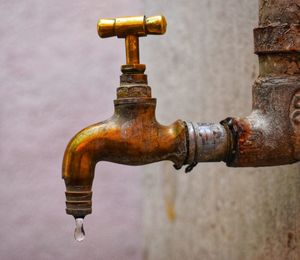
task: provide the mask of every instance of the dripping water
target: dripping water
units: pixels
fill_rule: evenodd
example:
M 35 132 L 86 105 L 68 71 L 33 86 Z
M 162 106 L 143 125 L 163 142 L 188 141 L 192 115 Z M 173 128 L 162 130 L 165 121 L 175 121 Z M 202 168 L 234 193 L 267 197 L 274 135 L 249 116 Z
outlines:
M 85 237 L 85 233 L 83 225 L 83 218 L 77 218 L 75 219 L 76 227 L 74 233 L 74 237 L 76 241 L 83 241 Z

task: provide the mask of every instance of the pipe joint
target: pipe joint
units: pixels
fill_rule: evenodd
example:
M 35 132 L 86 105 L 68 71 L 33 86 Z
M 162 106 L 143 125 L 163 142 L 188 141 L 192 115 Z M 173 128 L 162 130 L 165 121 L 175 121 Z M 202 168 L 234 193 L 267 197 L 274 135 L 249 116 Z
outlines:
M 225 126 L 219 123 L 193 123 L 189 122 L 186 123 L 188 132 L 188 152 L 187 163 L 190 165 L 200 162 L 212 162 L 225 161 L 227 157 L 228 151 L 230 147 L 230 136 Z

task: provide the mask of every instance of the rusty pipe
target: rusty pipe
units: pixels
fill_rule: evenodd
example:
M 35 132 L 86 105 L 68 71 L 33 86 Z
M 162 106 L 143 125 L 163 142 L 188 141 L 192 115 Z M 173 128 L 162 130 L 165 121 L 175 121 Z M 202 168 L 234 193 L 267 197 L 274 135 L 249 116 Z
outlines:
M 300 48 L 300 26 L 299 17 L 300 9 L 299 0 L 260 0 L 259 19 L 259 27 L 254 29 L 254 40 L 255 52 L 258 56 L 259 60 L 259 76 L 253 85 L 252 94 L 253 98 L 252 113 L 248 116 L 244 118 L 229 118 L 222 123 L 230 129 L 233 143 L 232 148 L 227 161 L 227 166 L 240 167 L 272 166 L 295 163 L 300 160 Z
M 248 167 L 271 166 L 296 163 L 300 160 L 300 43 L 299 0 L 260 0 L 259 27 L 254 29 L 254 40 L 255 52 L 259 58 L 259 76 L 255 82 L 252 89 L 253 102 L 251 115 L 242 118 L 230 117 L 220 122 L 227 131 L 223 131 L 219 126 L 220 134 L 224 133 L 226 143 L 222 139 L 217 139 L 212 130 L 208 131 L 203 137 L 202 131 L 195 131 L 195 124 L 191 124 L 189 134 L 190 154 L 193 154 L 189 157 L 191 165 L 195 165 L 199 162 L 214 160 L 218 159 L 218 148 L 226 152 L 226 145 L 228 153 L 219 153 L 229 167 Z M 209 149 L 205 142 L 214 144 L 213 151 Z M 205 154 L 196 152 L 204 148 Z M 201 157 L 194 154 L 201 154 Z

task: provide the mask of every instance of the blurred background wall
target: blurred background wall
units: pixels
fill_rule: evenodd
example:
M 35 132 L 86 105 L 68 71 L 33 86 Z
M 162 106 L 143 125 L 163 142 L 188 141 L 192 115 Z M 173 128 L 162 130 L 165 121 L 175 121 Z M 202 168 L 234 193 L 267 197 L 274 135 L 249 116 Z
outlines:
M 30 0 L 22 1 L 0 1 L 0 68 L 0 134 L 1 138 L 0 147 L 0 206 L 1 230 L 0 259 L 62 259 L 141 259 L 142 245 L 142 220 L 141 169 L 106 163 L 102 163 L 97 166 L 94 183 L 93 214 L 87 217 L 85 222 L 86 240 L 80 244 L 73 239 L 75 224 L 73 217 L 65 214 L 65 186 L 61 176 L 61 166 L 64 150 L 71 137 L 82 128 L 110 117 L 113 112 L 113 101 L 119 81 L 120 66 L 125 60 L 124 42 L 115 38 L 102 40 L 97 36 L 96 25 L 99 17 L 110 17 L 144 13 L 144 2 L 137 0 L 114 0 L 106 1 L 92 0 L 88 1 L 68 0 L 61 1 L 53 0 Z
M 86 218 L 85 225 L 87 236 L 85 242 L 79 243 L 73 240 L 74 220 L 64 212 L 64 183 L 61 178 L 61 161 L 66 144 L 77 131 L 90 124 L 106 119 L 112 114 L 116 88 L 119 83 L 120 66 L 125 61 L 124 42 L 115 38 L 100 40 L 96 32 L 96 22 L 99 17 L 111 17 L 141 14 L 164 14 L 168 22 L 167 35 L 140 39 L 141 61 L 147 65 L 147 71 L 154 98 L 158 98 L 157 115 L 159 122 L 168 124 L 178 118 L 186 120 L 204 122 L 216 122 L 228 116 L 245 116 L 251 111 L 251 86 L 257 74 L 257 59 L 253 52 L 252 28 L 257 25 L 258 1 L 236 0 L 166 1 L 135 0 L 85 1 L 13 0 L 0 2 L 0 68 L 0 155 L 0 206 L 1 230 L 0 259 L 7 259 L 224 259 L 297 259 L 299 251 L 299 165 L 259 169 L 228 169 L 223 163 L 198 165 L 191 174 L 186 175 L 172 169 L 171 163 L 154 164 L 143 167 L 130 167 L 102 162 L 97 166 L 94 181 L 93 214 Z
M 147 167 L 148 174 L 144 176 L 146 190 L 144 198 L 145 259 L 224 259 L 228 260 L 253 259 L 300 259 L 299 244 L 299 229 L 300 169 L 299 164 L 279 167 L 239 169 L 228 168 L 222 163 L 214 163 L 198 164 L 191 174 L 179 173 L 172 169 L 171 162 Z M 178 118 L 196 122 L 217 122 L 229 116 L 247 116 L 251 110 L 251 86 L 258 73 L 258 59 L 254 53 L 252 29 L 258 25 L 258 1 L 238 0 L 207 0 L 195 1 L 165 0 L 159 1 L 145 0 L 147 13 L 164 13 L 168 20 L 168 34 L 160 39 L 152 37 L 145 40 L 146 60 L 154 95 L 158 98 L 158 119 L 169 123 Z

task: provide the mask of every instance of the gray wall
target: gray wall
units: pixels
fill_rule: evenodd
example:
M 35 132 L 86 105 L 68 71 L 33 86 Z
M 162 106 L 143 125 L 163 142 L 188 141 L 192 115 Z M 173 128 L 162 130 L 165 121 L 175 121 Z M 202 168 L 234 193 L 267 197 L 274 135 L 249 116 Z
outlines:
M 147 174 L 144 179 L 146 189 L 144 199 L 145 219 L 145 259 L 208 259 L 299 259 L 299 211 L 300 187 L 299 164 L 295 165 L 270 168 L 230 169 L 221 163 L 199 164 L 190 175 L 172 170 L 171 162 L 153 166 L 147 166 Z M 245 116 L 251 111 L 251 86 L 258 73 L 257 57 L 253 53 L 253 42 L 252 29 L 258 24 L 258 1 L 239 0 L 167 1 L 158 1 L 146 0 L 146 9 L 148 13 L 164 13 L 168 21 L 167 36 L 146 38 L 144 52 L 154 96 L 158 98 L 158 117 L 162 122 L 169 123 L 178 118 L 198 122 L 217 122 L 229 116 Z

